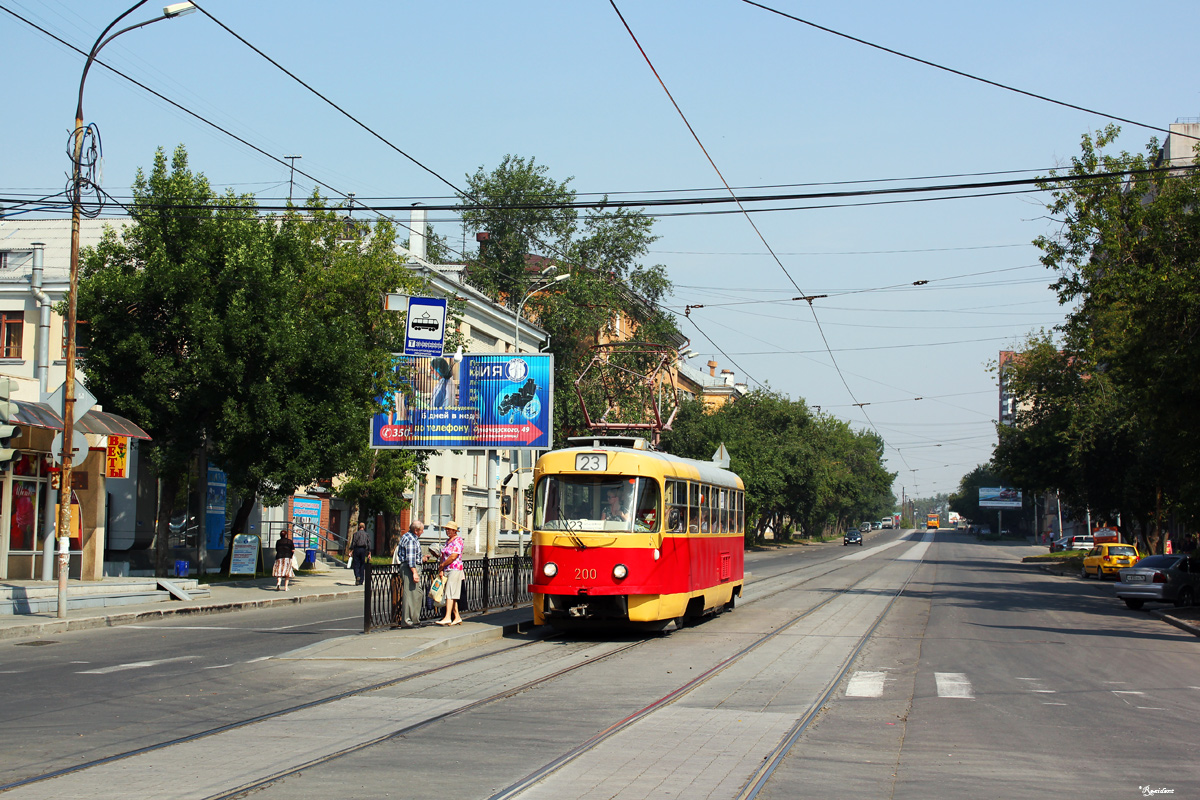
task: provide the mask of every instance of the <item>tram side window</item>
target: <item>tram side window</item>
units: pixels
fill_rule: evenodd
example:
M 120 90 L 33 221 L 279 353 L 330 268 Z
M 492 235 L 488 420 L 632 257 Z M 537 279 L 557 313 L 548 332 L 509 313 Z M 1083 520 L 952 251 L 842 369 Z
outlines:
M 710 486 L 705 485 L 701 487 L 700 507 L 701 512 L 700 531 L 706 533 L 711 530 L 710 526 L 712 506 L 712 491 Z
M 666 531 L 671 532 L 684 532 L 687 522 L 687 483 L 682 481 L 667 480 L 666 485 L 666 502 L 669 506 L 666 521 Z
M 719 494 L 720 516 L 720 531 L 725 534 L 729 529 L 729 510 L 728 497 L 729 493 L 727 489 L 721 489 Z
M 640 480 L 641 485 L 634 522 L 635 531 L 656 531 L 660 528 L 661 522 L 659 485 L 655 479 L 644 478 Z
M 698 484 L 693 482 L 688 484 L 688 496 L 689 500 L 688 519 L 688 531 L 692 533 L 699 532 L 699 528 L 700 488 Z
M 744 492 L 738 491 L 736 494 L 737 507 L 736 508 L 736 517 L 737 525 L 736 532 L 740 534 L 745 534 L 744 519 Z

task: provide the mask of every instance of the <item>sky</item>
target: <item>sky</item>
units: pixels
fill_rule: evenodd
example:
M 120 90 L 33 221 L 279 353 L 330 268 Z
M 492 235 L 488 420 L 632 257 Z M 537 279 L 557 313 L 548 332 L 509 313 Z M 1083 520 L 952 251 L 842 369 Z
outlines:
M 126 33 L 104 48 L 100 59 L 269 154 L 264 155 L 97 65 L 87 76 L 84 117 L 101 131 L 105 190 L 126 197 L 137 169 L 150 167 L 155 149 L 187 145 L 191 165 L 219 188 L 254 193 L 265 206 L 288 194 L 287 155 L 297 155 L 294 195 L 321 194 L 371 207 L 446 202 L 478 168 L 493 169 L 508 154 L 534 158 L 580 193 L 676 198 L 727 194 L 721 178 L 740 194 L 793 194 L 1035 177 L 1069 163 L 1083 136 L 1111 120 L 971 80 L 810 27 L 739 0 L 591 0 L 390 2 L 383 0 L 199 0 L 205 11 L 378 134 L 372 136 L 200 12 Z M 895 202 L 955 193 L 776 202 L 744 215 L 727 205 L 654 208 L 656 240 L 644 263 L 664 265 L 675 289 L 666 302 L 698 356 L 689 363 L 702 370 L 711 358 L 754 388 L 765 386 L 881 434 L 898 497 L 953 492 L 964 474 L 990 457 L 999 403 L 992 366 L 999 352 L 1061 322 L 1063 313 L 1032 240 L 1059 230 L 1045 209 L 1046 195 L 1021 191 L 981 197 Z M 1190 65 L 1200 9 L 1194 2 L 1160 2 L 1141 14 L 1119 2 L 826 3 L 768 0 L 764 5 L 868 42 L 1055 100 L 1157 127 L 1200 115 L 1200 82 Z M 133 1 L 0 0 L 0 26 L 10 67 L 3 93 L 8 118 L 0 131 L 0 198 L 40 197 L 63 190 L 70 165 L 67 146 L 84 58 L 11 12 L 85 51 Z M 457 248 L 474 248 L 450 213 L 430 212 L 430 223 Z M 1156 132 L 1124 123 L 1119 148 L 1139 152 Z M 162 13 L 150 2 L 126 18 L 131 25 Z

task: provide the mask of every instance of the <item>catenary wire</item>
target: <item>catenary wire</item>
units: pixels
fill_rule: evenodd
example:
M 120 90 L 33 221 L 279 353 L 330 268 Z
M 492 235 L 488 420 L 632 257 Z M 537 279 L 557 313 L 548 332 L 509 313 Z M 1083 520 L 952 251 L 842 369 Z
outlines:
M 1177 135 L 1191 139 L 1200 139 L 1191 135 L 1117 116 L 1000 83 L 895 50 L 833 29 L 793 15 L 752 0 L 742 0 L 744 3 L 836 36 L 921 64 L 975 81 L 1049 103 L 1154 131 Z

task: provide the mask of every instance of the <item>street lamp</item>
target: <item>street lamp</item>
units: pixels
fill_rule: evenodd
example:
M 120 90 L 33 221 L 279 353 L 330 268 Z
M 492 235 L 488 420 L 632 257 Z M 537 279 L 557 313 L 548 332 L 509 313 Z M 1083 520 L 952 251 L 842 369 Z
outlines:
M 528 299 L 539 292 L 559 283 L 562 283 L 570 278 L 570 273 L 566 273 L 549 279 L 539 285 L 533 287 L 527 292 L 518 305 L 515 321 L 514 332 L 514 353 L 519 353 L 519 331 L 520 317 L 524 306 Z M 554 266 L 550 266 L 543 270 L 542 275 L 547 277 L 558 268 Z
M 190 1 L 166 5 L 161 16 L 109 33 L 123 19 L 149 1 L 141 0 L 110 23 L 99 36 L 89 52 L 81 77 L 78 93 L 72 157 L 71 203 L 72 207 L 69 292 L 66 325 L 66 359 L 63 410 L 64 425 L 61 456 L 60 497 L 65 495 L 66 501 L 60 500 L 57 528 L 59 573 L 57 618 L 66 618 L 66 589 L 69 564 L 70 508 L 74 424 L 77 308 L 82 179 L 81 172 L 81 159 L 85 134 L 83 111 L 83 93 L 87 75 L 100 50 L 111 41 L 122 34 L 163 20 L 185 15 L 198 10 Z

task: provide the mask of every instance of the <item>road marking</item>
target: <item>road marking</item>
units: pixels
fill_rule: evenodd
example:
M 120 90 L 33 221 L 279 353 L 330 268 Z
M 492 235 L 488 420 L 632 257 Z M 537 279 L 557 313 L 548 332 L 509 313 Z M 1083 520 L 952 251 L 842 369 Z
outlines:
M 1165 708 L 1155 707 L 1144 707 L 1138 706 L 1140 707 L 1135 707 L 1139 710 L 1166 710 Z
M 1140 691 L 1132 691 L 1114 690 L 1110 690 L 1112 693 L 1120 695 L 1128 694 L 1133 695 L 1142 695 L 1146 693 Z
M 233 664 L 223 664 L 221 665 L 216 665 L 202 668 L 208 670 L 217 669 L 228 668 L 233 666 Z
M 1058 706 L 1066 706 L 1067 704 L 1066 703 L 1056 702 L 1043 702 L 1043 705 Z
M 260 657 L 246 661 L 245 663 L 255 663 L 271 659 L 271 656 L 264 656 Z
M 870 548 L 851 555 L 841 557 L 840 560 L 861 560 L 898 545 L 908 543 L 909 540 L 903 538 L 897 540 Z
M 198 657 L 193 655 L 182 656 L 158 660 L 138 662 L 132 662 L 113 666 L 78 672 L 77 674 L 106 674 L 135 669 L 147 668 L 174 662 L 190 660 Z
M 934 539 L 934 532 L 931 531 L 925 534 L 919 543 L 915 545 L 896 559 L 899 561 L 922 561 L 926 553 Z
M 883 692 L 887 673 L 880 672 L 856 671 L 852 675 L 847 685 L 845 695 L 849 697 L 881 697 Z
M 935 679 L 939 697 L 955 699 L 974 699 L 971 683 L 963 673 L 951 673 L 935 672 Z
M 1035 693 L 1056 693 L 1056 690 L 1040 689 L 1032 689 L 1031 691 Z

